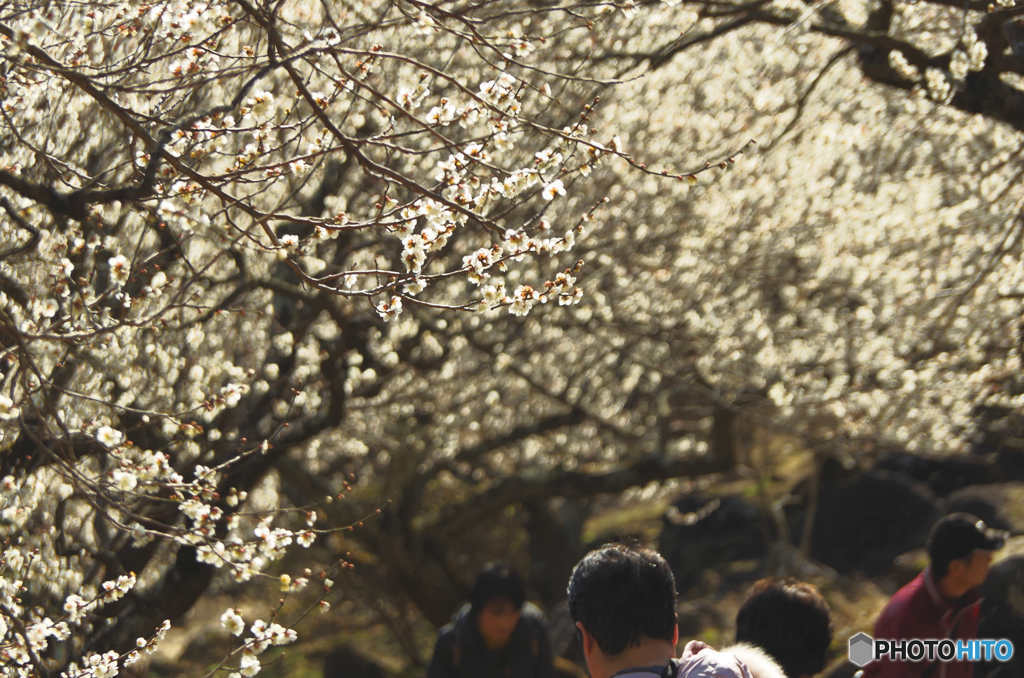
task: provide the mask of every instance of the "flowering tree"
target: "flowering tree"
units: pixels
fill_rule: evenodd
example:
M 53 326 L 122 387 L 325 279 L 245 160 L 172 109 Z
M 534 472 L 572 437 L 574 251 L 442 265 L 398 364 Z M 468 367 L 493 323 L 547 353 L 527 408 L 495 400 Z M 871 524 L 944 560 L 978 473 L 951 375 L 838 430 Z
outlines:
M 543 307 L 527 326 L 499 318 L 468 316 L 398 325 L 382 350 L 396 363 L 404 353 L 397 336 L 421 336 L 408 378 L 380 385 L 342 439 L 328 441 L 286 470 L 296 496 L 313 496 L 322 479 L 354 471 L 362 478 L 348 502 L 332 505 L 341 519 L 352 520 L 390 498 L 383 516 L 347 541 L 373 565 L 354 571 L 366 585 L 396 601 L 411 602 L 435 624 L 444 621 L 484 558 L 512 553 L 533 572 L 541 561 L 555 562 L 532 582 L 554 602 L 580 540 L 579 524 L 601 492 L 646 496 L 654 479 L 719 472 L 752 463 L 758 428 L 797 442 L 790 449 L 835 453 L 855 462 L 894 447 L 930 454 L 961 454 L 975 449 L 984 429 L 979 410 L 1022 415 L 1020 323 L 1022 208 L 1019 131 L 991 116 L 970 116 L 942 102 L 881 86 L 865 86 L 858 62 L 838 60 L 824 74 L 815 66 L 842 47 L 838 39 L 807 30 L 780 41 L 773 26 L 749 25 L 626 84 L 593 122 L 616 126 L 623 149 L 653 166 L 706 156 L 724 140 L 758 139 L 757 151 L 739 156 L 715 182 L 614 181 L 614 175 L 595 176 L 594 191 L 611 196 L 606 213 L 577 251 L 587 263 L 587 302 L 558 315 Z M 662 8 L 634 16 L 632 34 L 610 36 L 606 62 L 614 64 L 704 20 L 682 8 Z M 390 611 L 393 625 L 409 610 L 397 603 Z M 782 500 L 787 486 L 765 498 Z
M 744 459 L 742 430 L 752 422 L 797 434 L 809 445 L 861 451 L 891 443 L 954 453 L 970 448 L 980 404 L 1020 413 L 1020 136 L 995 113 L 967 118 L 955 77 L 940 102 L 864 87 L 836 32 L 786 7 L 777 20 L 718 25 L 714 7 L 504 4 L 244 2 L 7 5 L 3 11 L 0 261 L 0 512 L 0 654 L 10 675 L 112 675 L 156 647 L 167 628 L 212 591 L 262 581 L 311 606 L 355 594 L 330 588 L 334 579 L 363 587 L 398 631 L 411 603 L 430 623 L 444 622 L 481 559 L 514 548 L 552 562 L 536 583 L 555 589 L 591 498 L 672 478 L 727 471 Z M 220 666 L 254 676 L 265 650 L 294 639 L 291 604 L 254 613 L 238 604 L 215 613 L 223 634 L 239 638 Z M 975 31 L 989 52 L 963 44 L 970 79 L 1017 58 Z M 353 551 L 357 580 L 308 556 L 324 548 Z M 672 60 L 654 58 L 651 45 L 701 45 Z M 740 168 L 708 186 L 703 169 Z M 1007 36 L 1015 26 L 1010 9 L 995 11 Z M 755 137 L 758 152 L 736 155 Z M 422 652 L 405 634 L 410 658 Z
M 959 2 L 944 0 L 862 2 L 858 0 L 807 3 L 787 0 L 719 2 L 700 0 L 683 0 L 680 4 L 702 20 L 687 25 L 663 42 L 619 55 L 625 59 L 643 61 L 655 68 L 664 66 L 678 54 L 697 49 L 726 34 L 757 24 L 775 27 L 784 36 L 806 31 L 837 39 L 831 53 L 823 49 L 807 65 L 826 70 L 840 58 L 854 59 L 865 77 L 906 91 L 921 90 L 934 100 L 970 113 L 979 113 L 1022 129 L 1021 110 L 1024 100 L 1020 77 L 1024 74 L 1024 9 L 1014 0 Z
M 107 3 L 13 2 L 0 9 L 2 124 L 0 147 L 0 540 L 0 662 L 6 675 L 112 676 L 155 649 L 170 626 L 218 582 L 272 578 L 288 596 L 309 588 L 315 603 L 331 588 L 330 569 L 281 572 L 280 558 L 345 522 L 320 527 L 317 504 L 340 493 L 348 476 L 333 473 L 367 452 L 352 434 L 353 406 L 371 407 L 362 424 L 406 416 L 398 394 L 418 370 L 444 375 L 459 358 L 457 345 L 439 346 L 428 318 L 442 310 L 478 310 L 521 317 L 540 304 L 569 306 L 581 300 L 575 244 L 606 199 L 587 187 L 602 158 L 613 154 L 641 172 L 610 133 L 599 137 L 588 128 L 596 97 L 610 82 L 591 54 L 577 55 L 575 46 L 616 25 L 621 13 L 614 5 L 523 7 L 515 2 L 437 6 L 418 2 L 314 3 L 211 0 Z M 234 607 L 219 617 L 225 630 L 241 638 L 221 665 L 247 677 L 258 673 L 263 651 L 296 638 L 281 613 L 249 623 Z M 333 462 L 315 496 L 285 498 L 274 483 L 296 453 L 314 459 L 329 444 Z M 391 402 L 376 402 L 387 384 Z

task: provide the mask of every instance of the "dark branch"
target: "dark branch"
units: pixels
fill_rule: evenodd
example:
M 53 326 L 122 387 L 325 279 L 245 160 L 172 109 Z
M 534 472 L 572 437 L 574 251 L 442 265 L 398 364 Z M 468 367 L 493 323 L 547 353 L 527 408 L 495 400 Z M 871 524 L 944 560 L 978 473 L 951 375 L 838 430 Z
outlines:
M 35 248 L 40 239 L 40 231 L 26 221 L 10 203 L 5 197 L 0 196 L 0 204 L 4 209 L 15 224 L 22 229 L 30 232 L 30 239 L 21 245 L 15 246 L 0 252 L 0 262 L 7 258 L 28 252 Z

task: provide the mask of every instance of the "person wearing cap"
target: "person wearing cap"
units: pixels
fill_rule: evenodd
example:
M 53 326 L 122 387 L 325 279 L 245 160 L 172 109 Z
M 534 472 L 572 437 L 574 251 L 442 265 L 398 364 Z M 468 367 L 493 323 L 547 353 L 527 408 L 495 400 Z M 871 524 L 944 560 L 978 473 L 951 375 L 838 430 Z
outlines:
M 942 518 L 934 525 L 928 537 L 927 548 L 929 566 L 914 579 L 897 591 L 884 608 L 875 623 L 874 637 L 886 639 L 971 639 L 977 637 L 979 618 L 979 598 L 978 589 L 985 579 L 995 551 L 1005 544 L 1006 533 L 988 528 L 982 520 L 968 513 L 953 513 Z M 879 660 L 865 666 L 863 678 L 971 678 L 974 666 L 965 662 L 907 662 Z
M 787 678 L 778 664 L 762 649 L 749 645 L 737 645 L 719 651 L 698 640 L 689 641 L 678 659 L 674 658 L 678 635 L 675 580 L 669 565 L 657 551 L 618 544 L 610 544 L 587 553 L 574 567 L 567 589 L 569 610 L 578 632 L 584 658 L 591 678 Z
M 440 630 L 427 672 L 427 678 L 554 678 L 553 654 L 546 621 L 540 609 L 526 601 L 525 587 L 519 575 L 506 564 L 493 562 L 477 575 L 468 603 L 462 606 L 451 622 Z

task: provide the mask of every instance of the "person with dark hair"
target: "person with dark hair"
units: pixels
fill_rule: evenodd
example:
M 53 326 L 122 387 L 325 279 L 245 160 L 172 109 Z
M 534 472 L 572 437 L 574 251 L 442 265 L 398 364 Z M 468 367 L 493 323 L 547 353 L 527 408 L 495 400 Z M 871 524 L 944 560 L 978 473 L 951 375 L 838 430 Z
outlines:
M 979 587 L 985 580 L 995 551 L 1005 544 L 1006 533 L 989 527 L 977 517 L 966 513 L 953 513 L 942 518 L 933 526 L 927 541 L 929 566 L 912 581 L 898 590 L 879 615 L 874 628 L 874 637 L 885 639 L 976 639 L 979 623 Z M 866 665 L 863 678 L 972 678 L 973 666 L 966 662 L 937 663 L 879 660 Z
M 663 557 L 653 550 L 612 544 L 590 552 L 574 567 L 567 589 L 569 611 L 578 631 L 585 662 L 592 678 L 785 678 L 783 672 L 767 654 L 752 646 L 742 644 L 718 652 L 700 641 L 689 641 L 680 659 L 674 659 L 678 630 L 675 606 L 677 593 L 673 573 Z
M 776 660 L 789 678 L 810 678 L 824 669 L 833 634 L 830 609 L 815 585 L 789 578 L 779 580 L 768 578 L 754 582 L 739 610 L 736 619 L 736 641 L 760 647 Z
M 546 622 L 540 610 L 526 600 L 525 588 L 519 575 L 506 564 L 491 564 L 479 573 L 470 594 L 470 601 L 459 610 L 451 622 L 440 630 L 426 678 L 554 678 L 552 653 Z

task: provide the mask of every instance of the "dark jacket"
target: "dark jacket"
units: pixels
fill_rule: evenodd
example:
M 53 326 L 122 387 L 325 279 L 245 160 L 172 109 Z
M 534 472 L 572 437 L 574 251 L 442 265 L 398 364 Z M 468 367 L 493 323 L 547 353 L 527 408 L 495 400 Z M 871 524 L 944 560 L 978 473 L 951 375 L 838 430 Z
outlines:
M 875 624 L 874 638 L 968 639 L 977 638 L 979 618 L 979 598 L 976 590 L 955 601 L 950 601 L 941 595 L 928 568 L 899 590 L 886 605 Z M 907 662 L 876 661 L 865 667 L 864 678 L 972 678 L 973 668 L 969 662 L 934 663 L 923 661 L 919 663 Z
M 468 604 L 463 606 L 448 625 L 444 626 L 439 633 L 427 674 L 427 678 L 554 678 L 553 660 L 546 622 L 540 610 L 530 603 L 525 603 L 518 623 L 505 647 L 498 651 L 489 650 L 484 643 Z

